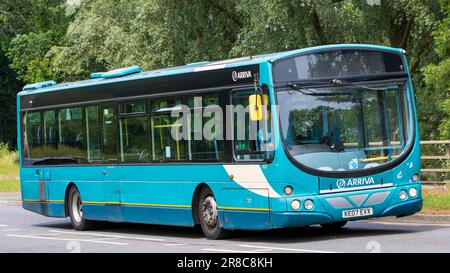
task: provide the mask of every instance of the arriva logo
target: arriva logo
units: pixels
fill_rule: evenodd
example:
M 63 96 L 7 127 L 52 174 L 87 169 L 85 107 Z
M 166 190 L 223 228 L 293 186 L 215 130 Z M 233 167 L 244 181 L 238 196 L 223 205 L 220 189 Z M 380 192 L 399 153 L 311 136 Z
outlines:
M 251 78 L 252 76 L 252 75 L 251 71 L 240 71 L 242 72 L 233 71 L 232 74 L 232 80 L 235 81 L 239 80 L 240 79 L 244 79 Z
M 353 178 L 346 180 L 342 179 L 338 179 L 336 183 L 337 187 L 340 189 L 344 188 L 360 186 L 364 186 L 368 185 L 375 184 L 373 177 L 370 177 L 366 178 Z

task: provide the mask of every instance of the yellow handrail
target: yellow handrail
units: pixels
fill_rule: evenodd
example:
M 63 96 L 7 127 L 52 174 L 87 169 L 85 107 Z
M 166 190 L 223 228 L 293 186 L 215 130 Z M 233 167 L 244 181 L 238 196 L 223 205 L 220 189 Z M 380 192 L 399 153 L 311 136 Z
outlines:
M 360 161 L 365 162 L 371 162 L 376 161 L 383 160 L 391 158 L 395 158 L 399 156 L 398 155 L 394 155 L 392 156 L 388 157 L 390 156 L 379 157 L 371 158 L 363 159 Z

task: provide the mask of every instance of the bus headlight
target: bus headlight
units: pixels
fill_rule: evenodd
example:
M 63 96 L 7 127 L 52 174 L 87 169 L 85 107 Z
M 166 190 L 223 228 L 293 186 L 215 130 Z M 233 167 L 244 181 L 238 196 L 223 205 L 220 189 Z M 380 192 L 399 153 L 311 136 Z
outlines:
M 413 198 L 415 198 L 416 197 L 418 193 L 416 188 L 410 188 L 409 191 L 409 195 Z
M 415 183 L 416 182 L 419 180 L 419 174 L 415 173 L 412 177 L 412 179 Z
M 402 200 L 406 200 L 407 196 L 407 194 L 406 190 L 401 190 L 399 193 L 399 198 Z
M 305 201 L 304 204 L 305 209 L 310 210 L 314 207 L 314 202 L 311 200 L 309 199 Z
M 299 200 L 293 200 L 291 203 L 291 208 L 294 210 L 299 210 L 301 206 L 301 204 Z
M 291 195 L 293 193 L 293 189 L 292 186 L 286 186 L 284 189 L 284 193 L 287 195 Z

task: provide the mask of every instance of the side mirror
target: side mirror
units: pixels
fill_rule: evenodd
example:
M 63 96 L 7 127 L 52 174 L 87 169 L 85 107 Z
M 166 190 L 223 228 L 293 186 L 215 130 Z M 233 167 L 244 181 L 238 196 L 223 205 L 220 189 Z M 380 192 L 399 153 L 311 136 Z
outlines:
M 264 94 L 261 95 L 257 94 L 259 95 L 254 94 L 256 95 L 250 95 L 249 98 L 249 108 L 250 120 L 253 121 L 259 121 L 263 119 L 265 120 L 268 119 L 268 110 L 266 107 L 262 107 L 268 105 L 268 95 Z

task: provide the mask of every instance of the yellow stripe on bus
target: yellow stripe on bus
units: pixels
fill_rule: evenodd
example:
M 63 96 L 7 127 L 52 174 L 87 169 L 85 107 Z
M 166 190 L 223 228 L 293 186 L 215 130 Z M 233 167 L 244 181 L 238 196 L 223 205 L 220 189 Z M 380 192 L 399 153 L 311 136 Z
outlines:
M 136 206 L 159 207 L 185 208 L 191 208 L 191 205 L 164 204 L 139 203 L 123 202 L 124 203 L 117 202 L 87 201 L 83 201 L 83 204 L 104 205 L 113 205 Z M 252 211 L 270 212 L 270 208 L 254 208 L 240 207 L 218 206 L 219 209 L 226 210 Z M 25 199 L 22 201 L 27 202 L 47 202 L 60 203 L 64 203 L 64 200 L 48 200 L 44 201 L 36 199 Z
M 253 211 L 262 211 L 267 212 L 271 210 L 268 208 L 254 208 L 238 207 L 232 207 L 222 206 L 218 206 L 219 209 L 228 210 L 236 210 Z

